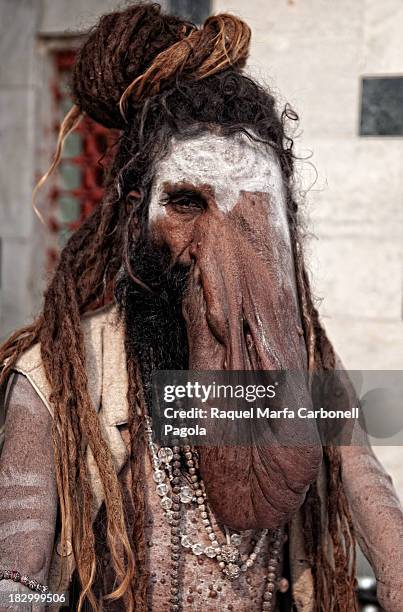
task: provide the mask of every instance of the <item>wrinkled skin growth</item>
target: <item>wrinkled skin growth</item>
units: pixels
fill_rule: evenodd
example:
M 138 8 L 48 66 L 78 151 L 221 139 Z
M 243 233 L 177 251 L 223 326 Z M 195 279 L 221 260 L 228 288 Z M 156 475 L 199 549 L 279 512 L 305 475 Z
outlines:
M 307 358 L 300 317 L 281 174 L 275 155 L 266 145 L 253 143 L 245 135 L 223 136 L 205 134 L 174 143 L 169 153 L 158 165 L 151 198 L 149 227 L 151 240 L 157 247 L 169 247 L 173 263 L 190 266 L 190 280 L 182 306 L 187 328 L 189 348 L 189 370 L 307 370 Z M 321 460 L 320 443 L 315 422 L 286 419 L 280 422 L 268 422 L 263 438 L 257 439 L 252 425 L 244 421 L 244 427 L 250 427 L 248 447 L 200 447 L 201 471 L 211 505 L 220 520 L 234 529 L 273 528 L 285 523 L 302 504 L 309 484 L 316 478 Z M 311 405 L 307 384 L 286 387 L 284 405 Z M 214 426 L 229 428 L 230 424 L 225 420 Z

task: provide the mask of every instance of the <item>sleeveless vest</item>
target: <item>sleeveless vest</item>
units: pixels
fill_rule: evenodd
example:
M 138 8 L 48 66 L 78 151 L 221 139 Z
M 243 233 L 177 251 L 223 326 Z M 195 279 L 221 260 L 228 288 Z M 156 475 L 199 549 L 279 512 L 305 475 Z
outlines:
M 128 422 L 127 388 L 128 384 L 124 343 L 124 331 L 122 325 L 118 320 L 115 306 L 110 306 L 84 316 L 82 322 L 86 359 L 86 368 L 90 395 L 98 414 L 104 439 L 111 451 L 117 475 L 128 460 L 128 452 L 118 427 Z M 289 526 L 289 553 L 293 598 L 297 612 L 314 612 L 314 594 L 313 579 L 309 561 L 304 549 L 302 517 L 298 511 Z M 21 356 L 14 369 L 27 377 L 53 418 L 53 410 L 49 400 L 51 390 L 43 368 L 40 352 L 40 345 L 36 344 Z M 70 544 L 63 551 L 60 542 L 60 534 L 56 535 L 48 583 L 51 592 L 58 592 L 68 590 L 75 564 Z M 97 515 L 104 498 L 104 494 L 97 467 L 89 448 L 87 454 L 87 462 L 93 497 L 93 519 Z M 325 489 L 322 476 L 319 488 L 323 502 Z M 67 525 L 68 540 L 71 533 L 71 525 Z M 322 502 L 322 508 L 327 507 Z

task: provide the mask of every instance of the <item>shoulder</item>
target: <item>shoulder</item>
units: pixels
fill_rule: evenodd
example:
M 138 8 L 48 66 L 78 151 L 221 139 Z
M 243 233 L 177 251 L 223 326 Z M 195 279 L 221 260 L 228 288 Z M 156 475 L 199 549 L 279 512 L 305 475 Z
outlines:
M 106 334 L 118 342 L 123 335 L 116 306 L 111 305 L 86 314 L 81 319 L 81 325 L 86 353 L 88 349 L 92 352 L 99 347 L 101 349 L 103 336 Z M 41 348 L 40 343 L 36 343 L 21 355 L 16 364 L 14 369 L 23 373 L 29 373 L 42 367 Z
M 85 353 L 88 383 L 90 394 L 96 406 L 99 406 L 102 390 L 102 386 L 105 375 L 105 368 L 114 370 L 125 363 L 124 336 L 123 327 L 118 315 L 116 305 L 111 305 L 83 315 L 81 323 Z M 16 371 L 26 376 L 51 413 L 52 409 L 50 405 L 49 398 L 51 391 L 42 362 L 40 343 L 37 343 L 21 355 L 14 367 Z
M 116 305 L 110 305 L 85 314 L 81 317 L 81 324 L 85 341 L 102 334 L 106 332 L 112 335 L 121 333 L 121 324 Z

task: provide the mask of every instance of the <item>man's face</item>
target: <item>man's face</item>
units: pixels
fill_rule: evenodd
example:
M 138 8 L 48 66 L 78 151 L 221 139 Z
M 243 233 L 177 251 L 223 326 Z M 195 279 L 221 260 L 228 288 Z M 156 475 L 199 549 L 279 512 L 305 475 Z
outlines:
M 213 215 L 218 219 L 227 217 L 231 213 L 244 215 L 247 211 L 241 211 L 243 202 L 253 200 L 253 194 L 259 194 L 263 196 L 259 211 L 265 219 L 265 229 L 272 227 L 285 247 L 289 251 L 289 236 L 282 176 L 278 161 L 272 149 L 262 144 L 254 142 L 241 132 L 230 136 L 219 136 L 205 131 L 199 136 L 183 140 L 173 139 L 169 154 L 157 164 L 149 210 L 149 222 L 155 238 L 168 241 L 171 247 L 173 256 L 187 263 L 189 259 L 189 248 L 194 232 L 194 227 L 201 215 Z M 249 217 L 256 218 L 253 208 L 257 205 L 252 202 Z
M 255 143 L 243 134 L 224 136 L 206 132 L 191 138 L 173 139 L 168 153 L 156 165 L 149 208 L 148 239 L 139 245 L 133 261 L 135 274 L 143 280 L 151 279 L 153 292 L 145 292 L 131 309 L 129 319 L 135 339 L 139 328 L 149 335 L 149 321 L 154 330 L 154 343 L 150 352 L 155 362 L 147 369 L 172 369 L 170 355 L 181 355 L 180 344 L 187 344 L 186 360 L 189 370 L 306 370 L 306 348 L 302 331 L 294 269 L 293 252 L 287 218 L 286 199 L 279 163 L 272 149 L 265 145 Z M 253 428 L 250 433 L 251 444 L 246 447 L 203 446 L 199 450 L 201 472 L 212 507 L 222 522 L 235 528 L 273 528 L 287 521 L 302 503 L 308 485 L 316 477 L 321 458 L 321 451 L 315 423 L 286 419 L 281 424 L 265 422 L 257 440 Z M 289 384 L 284 395 L 285 406 L 310 406 L 308 387 L 302 377 L 302 382 Z M 141 310 L 147 318 L 136 325 L 134 319 Z M 156 317 L 153 299 L 161 306 L 162 316 Z M 233 490 L 239 491 L 239 504 L 233 505 Z M 138 341 L 139 362 L 143 361 L 144 349 Z M 178 272 L 185 274 L 186 284 L 181 283 Z M 169 350 L 162 355 L 164 344 Z
M 205 131 L 199 135 L 185 139 L 173 139 L 168 154 L 157 164 L 149 208 L 149 227 L 151 241 L 156 245 L 170 249 L 172 263 L 192 264 L 192 287 L 184 308 L 186 317 L 191 319 L 194 333 L 188 332 L 192 366 L 204 364 L 203 348 L 209 352 L 208 357 L 211 368 L 211 350 L 216 356 L 216 369 L 270 369 L 284 367 L 302 367 L 305 363 L 305 349 L 301 337 L 301 328 L 295 284 L 294 265 L 287 218 L 285 191 L 278 159 L 270 147 L 253 141 L 242 133 L 224 136 Z M 203 337 L 204 346 L 197 347 Z M 282 334 L 287 329 L 287 340 Z

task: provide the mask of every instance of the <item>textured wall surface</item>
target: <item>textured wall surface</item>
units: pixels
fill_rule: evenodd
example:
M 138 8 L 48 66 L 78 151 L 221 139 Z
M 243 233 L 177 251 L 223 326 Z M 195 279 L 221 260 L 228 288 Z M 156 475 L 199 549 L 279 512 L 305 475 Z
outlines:
M 0 52 L 2 60 L 0 65 L 0 214 L 1 266 L 0 304 L 0 337 L 26 318 L 30 298 L 29 283 L 32 222 L 30 203 L 33 175 L 34 96 L 35 92 L 33 61 L 34 38 L 38 21 L 37 3 L 33 0 L 22 0 L 17 3 L 10 0 L 0 0 Z
M 101 15 L 110 11 L 122 8 L 132 3 L 131 0 L 43 0 L 37 0 L 37 4 L 40 4 L 40 12 L 39 33 L 49 35 L 56 35 L 73 33 L 83 31 L 94 25 Z M 159 4 L 165 8 L 168 4 L 168 0 L 160 0 Z

